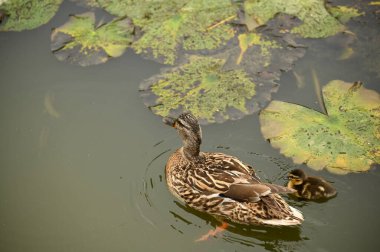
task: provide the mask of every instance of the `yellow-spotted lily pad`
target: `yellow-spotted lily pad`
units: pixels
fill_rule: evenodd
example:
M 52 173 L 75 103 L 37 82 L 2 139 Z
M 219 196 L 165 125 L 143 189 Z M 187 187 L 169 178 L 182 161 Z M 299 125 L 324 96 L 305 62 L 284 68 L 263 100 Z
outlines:
M 181 51 L 208 50 L 212 50 L 217 49 L 226 44 L 235 35 L 235 31 L 229 22 L 236 18 L 238 7 L 229 0 L 169 0 L 165 1 L 157 0 L 124 1 L 120 0 L 99 0 L 100 5 L 112 14 L 119 16 L 127 16 L 131 18 L 134 24 L 140 28 L 142 36 L 133 43 L 133 47 L 136 51 L 165 64 L 175 64 Z
M 278 101 L 273 101 L 260 113 L 261 130 L 265 138 L 269 140 L 272 146 L 280 149 L 281 153 L 292 158 L 295 163 L 305 163 L 310 167 L 317 170 L 326 168 L 330 171 L 338 173 L 359 172 L 368 170 L 372 164 L 380 163 L 380 96 L 377 92 L 364 88 L 360 82 L 348 83 L 338 80 L 333 80 L 323 88 L 323 96 L 327 115 L 299 105 Z
M 79 15 L 72 15 L 67 23 L 53 30 L 51 37 L 51 49 L 57 58 L 61 61 L 65 61 L 83 66 L 98 64 L 106 62 L 110 57 L 118 57 L 122 55 L 126 49 L 131 43 L 133 39 L 133 26 L 129 19 L 123 18 L 115 19 L 108 23 L 106 23 L 96 26 L 95 23 L 95 14 L 91 12 L 89 12 Z
M 163 116 L 176 116 L 185 111 L 190 111 L 203 123 L 222 122 L 229 119 L 238 119 L 245 115 L 253 112 L 252 99 L 256 92 L 255 89 L 256 86 L 243 70 L 222 70 L 225 60 L 210 57 L 190 56 L 190 62 L 179 67 L 170 69 L 157 76 L 153 77 L 141 84 L 141 94 L 145 104 L 156 114 Z
M 7 0 L 5 1 L 0 1 L 0 31 L 17 31 L 28 30 L 36 28 L 50 21 L 50 20 L 55 14 L 57 12 L 62 0 Z
M 302 24 L 293 28 L 292 32 L 300 34 L 302 37 L 311 38 L 319 38 L 331 36 L 345 29 L 345 28 L 342 22 L 347 22 L 352 16 L 353 18 L 361 14 L 353 8 L 342 6 L 331 8 L 331 10 L 326 8 L 325 0 L 291 0 L 287 1 L 281 0 L 246 0 L 244 3 L 244 7 L 247 17 L 254 20 L 259 25 L 263 25 L 276 15 L 281 13 L 295 16 L 302 21 Z

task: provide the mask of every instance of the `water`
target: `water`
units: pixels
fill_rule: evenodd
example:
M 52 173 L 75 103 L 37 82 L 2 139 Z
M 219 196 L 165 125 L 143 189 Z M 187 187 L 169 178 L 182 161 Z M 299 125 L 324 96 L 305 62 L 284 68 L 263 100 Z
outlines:
M 339 176 L 323 171 L 317 173 L 306 167 L 295 165 L 272 148 L 261 136 L 257 114 L 236 121 L 203 127 L 204 143 L 201 148 L 208 151 L 222 151 L 254 165 L 262 179 L 281 184 L 285 173 L 294 168 L 303 168 L 312 174 L 318 174 L 333 182 L 339 196 L 325 203 L 303 202 L 288 199 L 289 203 L 304 211 L 305 223 L 297 228 L 273 228 L 230 226 L 227 231 L 205 242 L 194 241 L 219 223 L 211 217 L 195 211 L 179 203 L 169 192 L 164 181 L 164 166 L 168 157 L 181 143 L 172 128 L 166 126 L 142 104 L 138 91 L 138 83 L 160 71 L 161 65 L 145 60 L 129 51 L 124 56 L 99 66 L 84 68 L 58 62 L 49 51 L 50 29 L 64 23 L 69 13 L 81 13 L 81 8 L 69 2 L 65 2 L 57 15 L 49 24 L 32 31 L 0 33 L 0 121 L 0 251 L 8 252 L 25 251 L 192 251 L 334 251 L 376 251 L 380 245 L 378 237 L 380 226 L 378 196 L 380 192 L 380 170 L 374 169 L 367 173 Z M 284 74 L 279 92 L 274 95 L 275 99 L 290 101 L 320 110 L 311 80 L 311 68 L 315 69 L 321 84 L 333 79 L 342 79 L 348 81 L 362 80 L 368 88 L 379 90 L 379 78 L 360 69 L 358 64 L 323 59 L 318 51 L 309 50 L 305 58 L 297 62 L 296 72 L 305 78 L 305 88 L 298 88 L 291 73 Z

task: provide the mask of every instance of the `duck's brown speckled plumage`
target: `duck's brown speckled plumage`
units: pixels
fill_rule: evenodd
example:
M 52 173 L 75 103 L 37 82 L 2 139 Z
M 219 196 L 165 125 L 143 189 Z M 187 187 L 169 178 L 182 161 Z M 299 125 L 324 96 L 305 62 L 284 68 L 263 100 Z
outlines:
M 191 115 L 186 114 L 180 116 L 183 120 L 175 126 L 176 120 L 173 124 L 178 130 L 184 142 L 184 146 L 173 153 L 170 157 L 166 165 L 166 178 L 169 189 L 176 197 L 195 209 L 239 223 L 244 224 L 279 225 L 299 225 L 303 220 L 302 214 L 297 210 L 289 206 L 281 197 L 278 193 L 289 193 L 294 191 L 281 186 L 261 182 L 251 167 L 243 163 L 235 157 L 221 153 L 199 152 L 199 146 L 201 142 L 201 132 L 199 127 L 198 137 L 194 137 L 191 132 L 197 129 L 187 125 L 183 126 Z M 194 144 L 194 139 L 198 139 L 197 144 Z M 192 150 L 192 148 L 198 148 L 198 150 Z M 193 139 L 188 142 L 188 138 Z

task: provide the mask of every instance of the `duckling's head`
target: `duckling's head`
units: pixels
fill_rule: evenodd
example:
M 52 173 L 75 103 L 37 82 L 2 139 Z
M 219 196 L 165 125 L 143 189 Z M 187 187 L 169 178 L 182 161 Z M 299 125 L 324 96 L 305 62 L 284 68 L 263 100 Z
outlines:
M 199 147 L 202 141 L 202 131 L 197 119 L 190 113 L 183 113 L 176 119 L 171 118 L 167 117 L 163 119 L 164 123 L 176 128 L 179 134 L 182 139 L 185 149 L 189 150 L 189 153 L 196 156 L 199 154 Z
M 292 170 L 288 175 L 288 178 L 294 185 L 298 185 L 302 184 L 305 179 L 306 179 L 306 175 L 303 170 L 299 169 L 294 169 L 296 170 Z

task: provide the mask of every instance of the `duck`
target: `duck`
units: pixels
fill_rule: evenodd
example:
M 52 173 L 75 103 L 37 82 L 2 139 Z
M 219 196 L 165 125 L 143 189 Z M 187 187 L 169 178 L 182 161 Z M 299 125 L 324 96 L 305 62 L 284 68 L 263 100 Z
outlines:
M 281 226 L 296 226 L 301 224 L 304 219 L 300 211 L 287 204 L 280 194 L 294 193 L 295 190 L 283 186 L 262 182 L 256 174 L 252 167 L 242 162 L 236 157 L 222 153 L 214 152 L 200 152 L 200 146 L 202 142 L 202 131 L 197 119 L 190 113 L 186 112 L 181 114 L 176 118 L 167 117 L 163 119 L 164 123 L 174 127 L 178 132 L 182 140 L 183 145 L 170 155 L 165 167 L 166 182 L 170 192 L 180 201 L 197 210 L 214 216 L 217 220 L 230 221 L 236 223 L 250 225 Z
M 313 200 L 326 200 L 335 197 L 337 194 L 337 192 L 333 186 L 321 177 L 307 176 L 303 170 L 299 169 L 295 169 L 288 173 L 288 180 L 287 187 L 290 189 L 294 189 L 295 191 L 294 195 L 300 199 Z

